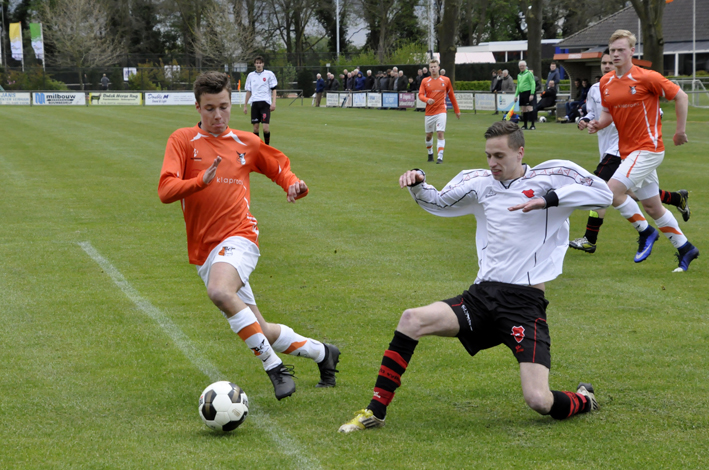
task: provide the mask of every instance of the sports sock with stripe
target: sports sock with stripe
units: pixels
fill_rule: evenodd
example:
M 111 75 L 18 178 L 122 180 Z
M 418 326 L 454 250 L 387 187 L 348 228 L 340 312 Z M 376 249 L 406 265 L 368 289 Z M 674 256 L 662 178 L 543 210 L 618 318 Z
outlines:
M 585 236 L 588 241 L 593 244 L 596 244 L 599 231 L 605 219 L 598 217 L 597 212 L 591 210 L 588 218 Z
M 429 155 L 432 155 L 433 153 L 433 140 L 432 138 L 429 140 L 425 140 L 426 147 Z
M 589 412 L 591 408 L 591 402 L 585 397 L 578 393 L 563 391 L 556 391 L 552 390 L 554 401 L 549 414 L 554 419 L 560 420 L 568 418 L 576 414 Z
M 368 407 L 378 419 L 385 419 L 387 407 L 393 399 L 396 389 L 401 386 L 401 377 L 406 370 L 418 342 L 399 331 L 395 331 L 394 337 L 384 354 L 377 379 L 375 384 L 373 397 Z
M 438 157 L 441 158 L 442 158 L 444 152 L 445 144 L 445 139 L 439 139 L 441 140 L 437 140 L 437 145 Z
M 265 130 L 263 134 L 264 136 L 264 142 L 268 145 L 270 145 L 270 136 L 271 134 L 269 130 L 269 132 L 265 132 Z
M 630 222 L 638 232 L 643 232 L 649 225 L 642 213 L 637 203 L 630 197 L 626 197 L 625 202 L 616 207 L 620 214 Z
M 325 358 L 325 347 L 322 343 L 312 339 L 301 336 L 288 326 L 280 324 L 281 332 L 278 338 L 273 342 L 272 347 L 276 352 L 309 358 L 319 363 Z
M 272 348 L 268 340 L 264 334 L 254 314 L 248 306 L 235 315 L 229 318 L 228 321 L 231 327 L 262 362 L 265 370 L 269 370 L 283 363 Z
M 675 217 L 669 210 L 665 210 L 665 214 L 661 217 L 655 220 L 659 230 L 669 239 L 673 246 L 677 249 L 685 244 L 688 240 L 681 231 Z
M 672 205 L 678 207 L 681 205 L 681 195 L 677 192 L 671 192 L 660 189 L 659 193 L 662 203 L 665 204 Z

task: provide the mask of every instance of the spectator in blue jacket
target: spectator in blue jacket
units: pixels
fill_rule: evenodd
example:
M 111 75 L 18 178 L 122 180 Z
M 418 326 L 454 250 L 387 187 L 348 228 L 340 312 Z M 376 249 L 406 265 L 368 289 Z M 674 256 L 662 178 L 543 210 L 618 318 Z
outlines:
M 358 72 L 355 81 L 355 91 L 363 91 L 365 87 L 365 82 L 366 80 L 361 72 Z
M 321 100 L 325 87 L 325 82 L 322 77 L 318 72 L 317 76 L 316 85 L 316 90 L 315 88 L 316 94 L 316 107 L 320 107 L 320 104 Z
M 557 67 L 556 63 L 552 62 L 550 65 L 550 70 L 547 77 L 547 84 L 551 81 L 553 80 L 555 84 L 555 91 L 558 95 L 558 87 L 561 79 L 560 72 L 557 68 Z

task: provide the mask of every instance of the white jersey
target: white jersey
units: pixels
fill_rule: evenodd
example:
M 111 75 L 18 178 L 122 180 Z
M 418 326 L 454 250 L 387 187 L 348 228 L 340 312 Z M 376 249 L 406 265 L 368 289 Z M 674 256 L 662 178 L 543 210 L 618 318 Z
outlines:
M 250 73 L 247 78 L 244 89 L 252 93 L 248 104 L 259 101 L 264 101 L 272 105 L 272 91 L 278 84 L 276 76 L 270 71 L 265 69 L 260 73 L 255 71 Z
M 613 122 L 611 125 L 597 132 L 600 157 L 601 161 L 605 155 L 608 154 L 620 157 L 619 146 L 619 138 L 617 128 Z M 599 119 L 603 108 L 601 102 L 600 83 L 595 83 L 589 90 L 586 103 L 587 109 L 587 114 L 583 117 L 592 120 Z
M 440 191 L 425 182 L 408 189 L 418 204 L 427 211 L 437 216 L 452 217 L 473 214 L 477 219 L 476 242 L 479 269 L 475 283 L 490 281 L 529 286 L 553 280 L 562 272 L 563 259 L 568 248 L 569 232 L 569 215 L 576 209 L 597 209 L 609 206 L 612 201 L 612 193 L 604 181 L 572 162 L 564 160 L 551 160 L 532 168 L 525 165 L 525 176 L 506 182 L 496 181 L 489 170 L 466 170 L 461 172 Z M 542 197 L 554 190 L 558 198 L 558 206 L 527 212 L 507 210 L 508 208 L 525 202 L 534 197 Z

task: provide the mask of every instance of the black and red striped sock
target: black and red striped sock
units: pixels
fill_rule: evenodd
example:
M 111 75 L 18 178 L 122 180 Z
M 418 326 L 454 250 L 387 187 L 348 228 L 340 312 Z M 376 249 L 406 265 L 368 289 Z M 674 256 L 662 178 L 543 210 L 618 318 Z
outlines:
M 565 419 L 577 414 L 589 412 L 591 408 L 591 403 L 587 398 L 580 394 L 572 392 L 560 391 L 552 391 L 554 398 L 553 404 L 549 414 L 553 418 L 559 420 Z
M 600 228 L 603 223 L 604 219 L 599 217 L 589 216 L 588 218 L 585 236 L 589 242 L 593 244 L 597 243 L 597 239 Z
M 270 145 L 270 130 L 269 132 L 265 132 L 265 130 L 263 134 L 264 136 L 264 142 L 268 145 Z
M 396 390 L 401 384 L 401 377 L 405 371 L 416 347 L 419 342 L 398 331 L 395 331 L 394 337 L 384 354 L 377 379 L 375 384 L 373 397 L 368 407 L 378 419 L 385 419 L 387 407 L 393 399 Z
M 663 204 L 667 204 L 679 207 L 681 204 L 681 195 L 677 192 L 671 192 L 660 189 L 659 192 L 660 197 Z

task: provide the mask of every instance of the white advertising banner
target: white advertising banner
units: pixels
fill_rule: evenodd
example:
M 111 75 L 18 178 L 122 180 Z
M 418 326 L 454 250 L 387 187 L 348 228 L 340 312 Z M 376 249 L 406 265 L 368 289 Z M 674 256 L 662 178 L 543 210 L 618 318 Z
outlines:
M 476 93 L 475 96 L 475 105 L 477 110 L 488 111 L 495 111 L 495 103 L 496 95 L 492 93 Z
M 33 105 L 86 105 L 86 95 L 82 92 L 36 92 L 32 94 L 33 96 Z
M 245 104 L 245 100 L 246 92 L 232 92 L 232 105 L 243 105 Z
M 382 97 L 381 93 L 368 93 L 367 96 L 368 100 L 367 101 L 367 106 L 371 108 L 380 108 L 382 105 Z
M 25 105 L 29 106 L 31 103 L 31 93 L 27 92 L 0 92 L 0 105 Z
M 92 105 L 142 105 L 142 93 L 89 93 L 89 103 Z
M 352 107 L 359 108 L 361 108 L 366 107 L 367 99 L 367 93 L 354 93 L 353 96 Z
M 135 67 L 124 67 L 123 69 L 123 73 L 124 81 L 126 82 L 128 81 L 130 76 L 133 75 L 137 75 L 137 68 Z
M 426 103 L 420 100 L 417 95 L 416 104 L 416 109 L 425 109 L 426 107 Z
M 191 92 L 145 92 L 145 105 L 195 105 L 195 95 Z
M 335 107 L 339 106 L 339 93 L 335 92 L 328 92 L 326 96 L 326 106 L 329 107 Z
M 454 93 L 459 106 L 459 110 L 475 110 L 475 94 L 470 92 L 465 92 L 462 91 Z
M 513 105 L 516 108 L 515 111 L 519 110 L 517 105 L 516 107 L 514 98 L 516 97 L 512 94 L 498 94 L 497 98 L 498 100 L 498 109 L 501 111 L 508 111 Z

